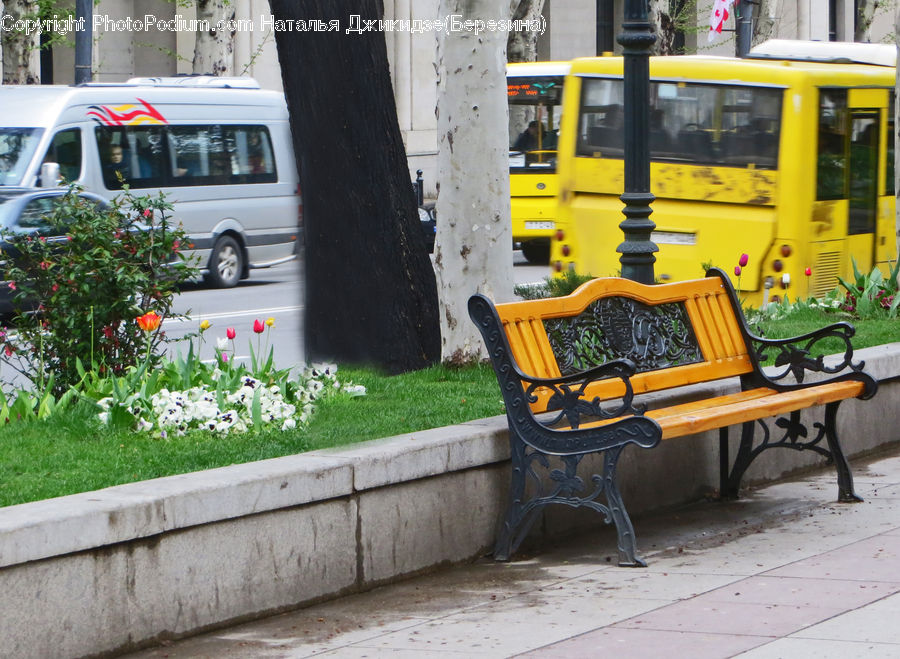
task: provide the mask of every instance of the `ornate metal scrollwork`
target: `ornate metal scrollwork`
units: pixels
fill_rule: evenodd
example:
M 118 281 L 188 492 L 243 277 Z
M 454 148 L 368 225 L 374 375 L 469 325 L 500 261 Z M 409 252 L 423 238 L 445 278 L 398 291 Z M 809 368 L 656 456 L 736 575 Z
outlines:
M 631 359 L 637 364 L 639 371 L 648 371 L 702 361 L 702 355 L 683 304 L 671 303 L 650 306 L 635 300 L 623 297 L 608 297 L 594 302 L 577 316 L 544 320 L 544 327 L 562 375 L 567 375 L 587 370 L 597 365 L 619 359 Z
M 609 369 L 600 369 L 602 375 L 596 378 L 586 377 L 582 380 L 574 382 L 574 386 L 568 382 L 550 381 L 524 381 L 529 383 L 525 393 L 530 403 L 537 401 L 536 391 L 543 389 L 552 392 L 546 406 L 547 412 L 559 412 L 556 416 L 544 422 L 547 426 L 555 426 L 564 420 L 572 429 L 578 429 L 583 416 L 598 419 L 610 419 L 628 414 L 641 416 L 645 412 L 646 406 L 633 404 L 634 393 L 629 378 L 631 371 L 627 372 L 613 364 L 609 364 Z M 599 398 L 588 400 L 584 398 L 585 389 L 593 382 L 610 377 L 618 377 L 623 381 L 625 388 L 620 404 L 607 408 L 603 407 Z
M 758 359 L 762 362 L 774 355 L 774 365 L 781 369 L 777 374 L 769 375 L 767 379 L 778 382 L 791 375 L 801 384 L 807 371 L 828 374 L 835 374 L 847 369 L 853 372 L 861 372 L 865 362 L 853 362 L 853 350 L 850 340 L 856 330 L 848 323 L 838 323 L 806 335 L 790 339 L 765 339 L 757 337 L 750 337 Z M 827 366 L 824 362 L 824 354 L 813 355 L 815 345 L 829 339 L 836 339 L 844 345 L 843 357 L 832 366 Z M 827 348 L 829 353 L 837 352 L 832 348 Z M 824 353 L 826 348 L 819 352 Z

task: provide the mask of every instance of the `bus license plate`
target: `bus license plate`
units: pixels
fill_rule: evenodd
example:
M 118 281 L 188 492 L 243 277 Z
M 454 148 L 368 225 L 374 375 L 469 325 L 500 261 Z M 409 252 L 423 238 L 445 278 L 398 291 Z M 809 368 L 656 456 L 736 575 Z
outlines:
M 525 230 L 552 230 L 555 225 L 553 221 L 525 221 Z
M 678 232 L 655 231 L 651 233 L 651 240 L 655 243 L 659 244 L 682 245 L 696 245 L 696 233 Z

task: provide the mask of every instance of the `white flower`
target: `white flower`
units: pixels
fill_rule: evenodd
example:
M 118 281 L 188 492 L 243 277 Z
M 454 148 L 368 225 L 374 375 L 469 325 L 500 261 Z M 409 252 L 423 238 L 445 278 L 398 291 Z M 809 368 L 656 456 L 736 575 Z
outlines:
M 345 392 L 351 396 L 355 397 L 358 396 L 365 396 L 367 393 L 366 387 L 362 385 L 346 385 L 343 390 Z
M 223 351 L 228 348 L 228 339 L 225 337 L 217 337 L 216 343 L 218 350 Z

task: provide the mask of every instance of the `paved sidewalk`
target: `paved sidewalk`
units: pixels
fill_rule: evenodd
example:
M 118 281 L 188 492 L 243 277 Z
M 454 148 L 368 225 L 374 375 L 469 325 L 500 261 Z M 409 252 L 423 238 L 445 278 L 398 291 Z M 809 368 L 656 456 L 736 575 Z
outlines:
M 650 565 L 645 569 L 618 568 L 614 564 L 615 535 L 609 528 L 577 539 L 569 546 L 550 549 L 503 564 L 488 559 L 282 615 L 130 655 L 131 659 L 171 658 L 252 659 L 315 657 L 506 657 L 520 655 L 540 658 L 689 656 L 694 659 L 740 656 L 754 659 L 814 657 L 818 659 L 900 657 L 900 449 L 870 460 L 851 464 L 862 504 L 838 504 L 834 470 L 756 490 L 734 503 L 707 502 L 635 521 L 639 549 Z

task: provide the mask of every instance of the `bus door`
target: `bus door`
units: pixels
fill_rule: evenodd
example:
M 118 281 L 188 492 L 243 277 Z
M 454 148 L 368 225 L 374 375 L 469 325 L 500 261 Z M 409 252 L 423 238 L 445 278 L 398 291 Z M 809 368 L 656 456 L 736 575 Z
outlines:
M 848 234 L 847 243 L 848 253 L 856 262 L 857 266 L 861 272 L 869 272 L 875 264 L 875 235 L 878 206 L 878 194 L 879 112 L 875 110 L 854 110 L 850 114 L 849 187 L 848 220 Z

